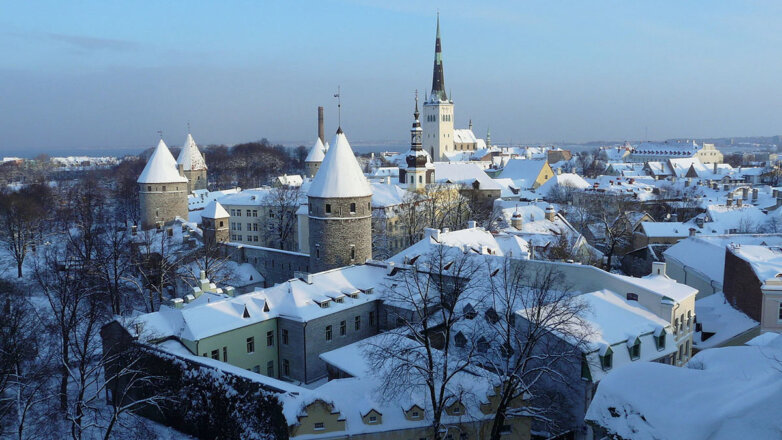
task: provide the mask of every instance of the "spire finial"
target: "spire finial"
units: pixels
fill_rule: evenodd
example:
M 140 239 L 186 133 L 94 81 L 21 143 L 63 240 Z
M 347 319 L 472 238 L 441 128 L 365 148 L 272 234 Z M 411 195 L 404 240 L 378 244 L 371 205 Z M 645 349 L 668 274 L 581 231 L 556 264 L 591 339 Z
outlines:
M 157 132 L 159 135 L 161 140 L 163 140 L 163 132 L 162 130 L 158 130 Z
M 187 121 L 187 129 L 189 135 L 191 132 L 191 126 L 189 121 Z
M 415 118 L 417 121 L 419 117 L 418 100 L 418 89 L 416 89 L 415 92 L 415 110 L 414 112 Z
M 342 86 L 338 85 L 338 92 L 333 96 L 338 99 L 338 129 L 337 133 L 341 133 L 342 132 L 341 127 L 341 87 Z

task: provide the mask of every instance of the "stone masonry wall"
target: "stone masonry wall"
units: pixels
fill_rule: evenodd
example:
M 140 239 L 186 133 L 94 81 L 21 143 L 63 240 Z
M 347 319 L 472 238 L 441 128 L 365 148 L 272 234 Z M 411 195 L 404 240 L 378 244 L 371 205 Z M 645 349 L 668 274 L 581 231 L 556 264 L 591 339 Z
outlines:
M 310 197 L 309 202 L 310 216 L 309 220 L 310 270 L 315 273 L 325 270 L 356 264 L 362 264 L 368 259 L 372 258 L 371 215 L 370 196 L 357 198 L 325 199 Z M 350 213 L 350 203 L 356 203 L 356 213 Z M 351 247 L 355 247 L 355 258 L 351 259 Z M 330 205 L 330 212 L 326 212 L 326 205 Z
M 188 217 L 188 202 L 186 190 L 187 184 L 183 183 L 175 183 L 171 184 L 141 184 L 139 187 L 139 192 L 141 223 L 143 229 L 150 229 L 155 227 L 158 221 L 168 223 L 172 221 L 178 216 L 186 220 Z

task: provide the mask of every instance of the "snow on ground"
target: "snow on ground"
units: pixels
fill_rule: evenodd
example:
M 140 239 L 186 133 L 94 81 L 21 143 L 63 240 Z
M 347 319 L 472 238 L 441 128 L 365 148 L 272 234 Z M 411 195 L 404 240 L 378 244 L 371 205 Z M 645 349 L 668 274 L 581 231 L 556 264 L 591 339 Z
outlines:
M 759 323 L 750 318 L 742 312 L 732 307 L 727 301 L 722 291 L 701 299 L 696 300 L 696 313 L 698 322 L 701 323 L 703 332 L 715 333 L 705 341 L 700 341 L 699 337 L 702 333 L 695 336 L 693 342 L 696 347 L 702 349 L 715 347 L 726 341 L 759 325 Z
M 782 342 L 769 346 L 756 346 L 728 347 L 705 350 L 697 354 L 685 368 L 655 363 L 636 363 L 619 368 L 602 380 L 585 418 L 624 438 L 638 440 L 679 439 L 704 440 L 752 439 L 757 440 L 782 438 L 782 366 Z

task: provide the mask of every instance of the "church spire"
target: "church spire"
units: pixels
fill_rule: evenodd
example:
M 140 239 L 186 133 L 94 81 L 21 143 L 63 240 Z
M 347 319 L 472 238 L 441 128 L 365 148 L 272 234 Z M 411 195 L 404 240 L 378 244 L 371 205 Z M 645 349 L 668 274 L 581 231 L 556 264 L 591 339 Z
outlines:
M 432 89 L 430 101 L 447 101 L 448 99 L 444 86 L 444 78 L 441 47 L 441 41 L 439 17 L 439 11 L 437 17 L 437 29 L 436 34 L 435 55 L 433 73 Z
M 414 121 L 412 125 L 411 134 L 411 150 L 416 151 L 422 151 L 422 131 L 421 124 L 419 118 L 420 115 L 418 107 L 418 92 L 416 89 L 415 98 L 415 102 Z

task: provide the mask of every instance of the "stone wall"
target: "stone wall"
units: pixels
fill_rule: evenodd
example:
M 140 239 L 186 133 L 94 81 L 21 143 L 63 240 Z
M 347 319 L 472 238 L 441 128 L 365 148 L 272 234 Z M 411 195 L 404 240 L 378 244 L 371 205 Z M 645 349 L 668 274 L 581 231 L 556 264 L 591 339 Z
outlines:
M 255 269 L 264 276 L 266 287 L 294 278 L 294 272 L 298 271 L 303 272 L 309 272 L 309 255 L 301 253 L 257 246 L 226 243 L 225 245 L 226 253 L 230 259 L 239 263 L 247 263 L 252 264 Z
M 333 268 L 342 267 L 354 264 L 362 264 L 368 259 L 372 258 L 371 202 L 371 196 L 355 198 L 338 198 L 326 199 L 310 197 L 309 202 L 310 218 L 309 216 L 310 270 L 315 273 Z M 356 203 L 355 213 L 350 212 L 350 203 Z M 356 249 L 353 254 L 352 248 Z
M 203 190 L 207 189 L 208 184 L 207 179 L 207 169 L 201 170 L 183 170 L 184 175 L 188 180 L 188 186 L 187 190 L 188 194 L 195 190 Z
M 150 229 L 155 227 L 157 222 L 170 223 L 178 216 L 185 220 L 188 220 L 188 213 L 187 184 L 183 183 L 174 183 L 172 184 L 139 184 L 139 191 L 140 210 L 141 220 L 141 225 L 143 229 Z

